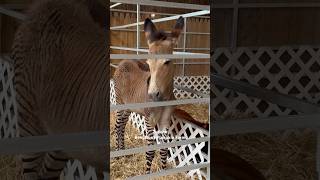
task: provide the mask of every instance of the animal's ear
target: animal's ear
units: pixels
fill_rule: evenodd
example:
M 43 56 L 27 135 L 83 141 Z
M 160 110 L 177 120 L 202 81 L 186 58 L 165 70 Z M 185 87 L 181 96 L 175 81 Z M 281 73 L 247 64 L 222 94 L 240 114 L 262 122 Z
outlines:
M 180 35 L 182 30 L 183 30 L 184 26 L 184 18 L 181 16 L 180 16 L 175 25 L 171 33 L 172 35 L 172 39 L 175 44 L 176 44 L 178 39 Z
M 84 0 L 84 2 L 88 8 L 90 14 L 94 21 L 102 27 L 105 28 L 108 26 L 109 20 L 108 16 L 106 15 L 108 14 L 107 9 L 108 11 L 107 7 L 102 4 L 101 1 L 97 0 Z
M 154 35 L 157 30 L 155 26 L 152 21 L 148 18 L 146 20 L 145 18 L 144 25 L 144 30 L 145 36 L 148 41 L 150 40 L 152 35 Z

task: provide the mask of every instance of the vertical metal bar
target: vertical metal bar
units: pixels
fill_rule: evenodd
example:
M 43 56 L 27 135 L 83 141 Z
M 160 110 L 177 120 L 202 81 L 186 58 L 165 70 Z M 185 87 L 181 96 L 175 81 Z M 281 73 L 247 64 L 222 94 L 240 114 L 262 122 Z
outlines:
M 234 7 L 233 10 L 233 21 L 232 30 L 231 47 L 232 51 L 234 51 L 235 50 L 237 46 L 238 32 L 238 13 L 239 9 L 238 4 L 239 4 L 239 0 L 233 0 Z
M 238 6 L 239 0 L 233 0 L 233 6 L 234 4 L 233 13 L 233 17 L 232 22 L 233 20 L 232 29 L 231 45 L 231 49 L 232 57 L 233 57 L 237 47 L 238 31 L 238 12 L 239 10 Z M 234 64 L 232 64 L 231 69 L 231 78 L 233 78 L 236 74 L 236 69 Z M 231 91 L 231 98 L 235 97 L 235 91 Z M 237 59 L 232 58 L 231 60 L 234 61 Z
M 140 26 L 138 24 L 140 21 L 140 4 L 137 4 L 136 7 L 137 14 L 135 15 L 137 16 L 136 19 L 137 24 L 136 27 L 136 39 L 137 37 L 136 41 L 136 45 L 137 51 L 140 47 Z M 138 54 L 139 54 L 139 51 L 135 52 Z
M 210 119 L 210 101 L 208 104 L 209 112 L 208 110 L 209 126 L 209 136 L 210 138 L 208 142 L 208 160 L 210 164 L 211 161 L 211 149 L 210 145 L 211 139 L 213 136 L 211 136 L 211 133 L 210 122 L 211 124 Z M 208 166 L 207 169 L 207 179 L 211 180 L 210 179 L 210 166 Z M 213 161 L 212 162 L 213 164 Z
M 183 51 L 186 52 L 186 42 L 187 32 L 186 34 L 187 30 L 187 18 L 184 18 L 184 32 L 183 47 Z M 183 63 L 183 67 L 181 68 L 183 68 L 182 75 L 185 76 L 185 58 L 183 58 L 182 63 Z
M 317 175 L 316 179 L 320 180 L 320 130 L 319 128 L 315 129 L 317 130 L 317 143 L 316 148 L 317 146 L 316 153 L 316 163 Z
M 4 28 L 1 28 L 2 27 L 4 26 L 2 26 L 3 22 L 2 24 L 2 19 L 3 15 L 1 14 L 0 13 L 0 51 L 1 55 L 3 53 L 2 48 L 2 29 Z

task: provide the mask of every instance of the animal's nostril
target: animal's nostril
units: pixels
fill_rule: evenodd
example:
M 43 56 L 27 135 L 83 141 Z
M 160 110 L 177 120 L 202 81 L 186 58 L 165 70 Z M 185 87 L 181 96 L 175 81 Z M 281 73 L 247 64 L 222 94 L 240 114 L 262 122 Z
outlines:
M 160 96 L 160 92 L 157 92 L 156 96 L 159 97 Z

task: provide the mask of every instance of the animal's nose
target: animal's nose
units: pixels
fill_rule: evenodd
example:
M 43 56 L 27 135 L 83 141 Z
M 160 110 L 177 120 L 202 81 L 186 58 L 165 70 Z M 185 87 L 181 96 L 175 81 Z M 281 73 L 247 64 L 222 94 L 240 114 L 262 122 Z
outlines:
M 157 92 L 149 93 L 149 98 L 153 100 L 154 101 L 159 101 L 160 99 L 160 93 L 158 90 Z

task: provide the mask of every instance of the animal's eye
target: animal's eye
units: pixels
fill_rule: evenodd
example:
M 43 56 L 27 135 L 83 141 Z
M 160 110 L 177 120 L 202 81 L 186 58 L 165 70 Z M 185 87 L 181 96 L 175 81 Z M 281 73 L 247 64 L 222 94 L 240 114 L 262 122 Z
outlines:
M 164 64 L 167 65 L 172 61 L 168 60 L 167 61 L 166 60 Z
M 147 84 L 149 85 L 151 77 L 149 76 L 147 80 Z

